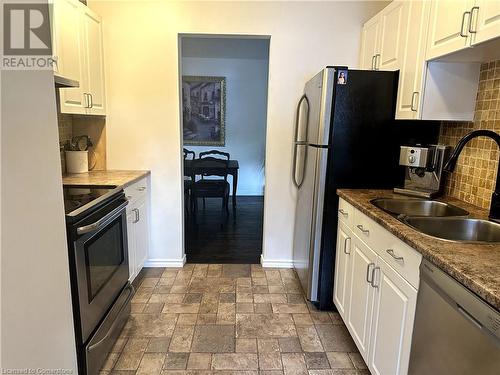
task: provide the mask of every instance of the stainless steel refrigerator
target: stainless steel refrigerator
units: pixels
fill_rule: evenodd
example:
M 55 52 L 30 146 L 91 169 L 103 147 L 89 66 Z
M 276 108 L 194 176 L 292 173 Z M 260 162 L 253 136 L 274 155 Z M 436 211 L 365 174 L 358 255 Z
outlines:
M 294 183 L 297 188 L 297 201 L 294 234 L 293 263 L 308 299 L 316 304 L 321 309 L 333 308 L 333 282 L 338 210 L 338 198 L 335 191 L 339 188 L 392 188 L 403 181 L 403 172 L 398 166 L 399 146 L 403 144 L 428 143 L 437 141 L 438 124 L 414 121 L 394 122 L 398 79 L 398 72 L 367 71 L 351 70 L 345 67 L 326 67 L 306 83 L 304 93 L 297 106 L 292 173 Z

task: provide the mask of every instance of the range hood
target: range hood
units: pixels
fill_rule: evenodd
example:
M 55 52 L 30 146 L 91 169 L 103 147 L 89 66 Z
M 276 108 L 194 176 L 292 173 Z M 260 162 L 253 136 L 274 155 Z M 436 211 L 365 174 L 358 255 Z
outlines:
M 74 88 L 79 87 L 79 82 L 77 81 L 54 73 L 54 79 L 55 87 L 58 88 Z

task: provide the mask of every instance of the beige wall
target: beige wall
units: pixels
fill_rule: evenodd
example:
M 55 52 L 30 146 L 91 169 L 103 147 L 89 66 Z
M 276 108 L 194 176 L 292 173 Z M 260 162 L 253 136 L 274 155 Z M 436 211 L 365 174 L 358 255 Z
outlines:
M 386 2 L 174 2 L 160 1 L 152 2 L 90 1 L 89 5 L 103 17 L 108 114 L 106 126 L 108 145 L 108 169 L 152 169 L 152 248 L 149 257 L 160 265 L 181 260 L 183 255 L 182 184 L 180 143 L 178 34 L 183 33 L 270 35 L 269 89 L 266 146 L 266 174 L 263 254 L 265 259 L 275 265 L 289 266 L 292 255 L 292 244 L 295 208 L 295 191 L 291 182 L 292 141 L 295 106 L 307 80 L 328 64 L 343 64 L 353 67 L 357 66 L 362 24 L 384 6 Z
M 458 160 L 455 171 L 449 176 L 446 185 L 446 194 L 484 208 L 489 208 L 491 201 L 491 197 L 495 187 L 499 153 L 497 143 L 487 138 L 481 137 L 472 140 L 464 148 Z M 441 126 L 440 142 L 454 147 L 462 137 L 473 130 L 486 129 L 500 133 L 500 60 L 482 64 L 474 118 L 474 122 L 443 122 Z

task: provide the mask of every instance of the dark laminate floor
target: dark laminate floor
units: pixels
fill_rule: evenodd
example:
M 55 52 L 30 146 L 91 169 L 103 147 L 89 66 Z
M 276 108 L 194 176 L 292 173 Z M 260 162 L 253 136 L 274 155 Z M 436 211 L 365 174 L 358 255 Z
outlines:
M 185 248 L 188 263 L 260 263 L 260 256 L 262 251 L 263 205 L 264 200 L 262 196 L 258 197 L 252 196 L 238 196 L 235 216 L 233 216 L 232 206 L 221 230 L 221 199 L 207 199 L 205 211 L 200 199 L 197 217 L 197 225 L 194 225 L 192 217 L 186 219 Z

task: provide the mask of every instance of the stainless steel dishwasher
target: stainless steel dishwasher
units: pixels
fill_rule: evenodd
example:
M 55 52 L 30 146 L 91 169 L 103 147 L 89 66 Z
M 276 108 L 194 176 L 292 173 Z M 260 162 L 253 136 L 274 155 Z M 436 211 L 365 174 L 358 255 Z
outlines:
M 418 296 L 409 367 L 409 375 L 496 375 L 500 374 L 500 313 L 484 302 L 452 278 L 424 259 L 420 268 L 420 285 Z

